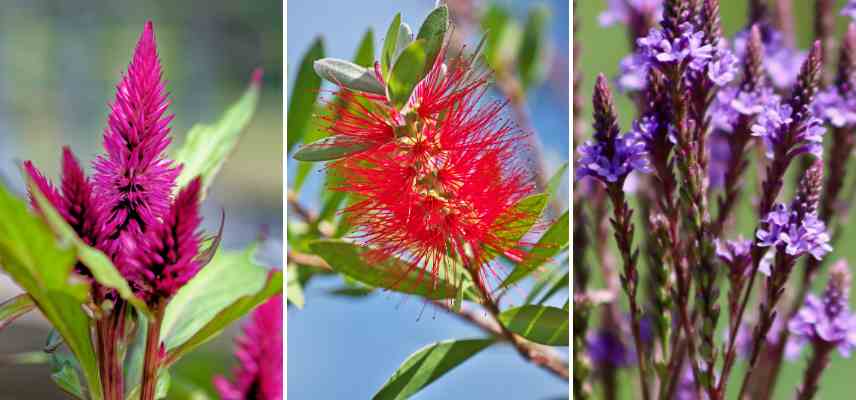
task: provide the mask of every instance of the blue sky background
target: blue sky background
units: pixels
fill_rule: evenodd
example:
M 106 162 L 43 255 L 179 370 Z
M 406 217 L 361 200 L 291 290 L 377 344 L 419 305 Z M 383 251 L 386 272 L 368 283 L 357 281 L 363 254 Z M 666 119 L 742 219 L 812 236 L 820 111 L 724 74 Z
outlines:
M 287 318 L 288 398 L 293 400 L 314 399 L 369 399 L 407 357 L 421 347 L 440 340 L 482 337 L 482 331 L 425 305 L 422 300 L 381 291 L 361 300 L 331 296 L 327 291 L 341 286 L 340 278 L 313 278 L 305 290 L 306 304 L 304 309 L 289 308 Z M 356 2 L 336 0 L 314 0 L 289 3 L 287 19 L 287 78 L 290 84 L 295 80 L 297 62 L 316 36 L 324 36 L 326 56 L 349 59 L 367 27 L 372 27 L 378 41 L 396 12 L 402 12 L 403 20 L 416 28 L 434 5 L 434 0 L 420 0 Z M 510 346 L 498 345 L 478 354 L 416 395 L 414 399 L 561 399 L 567 397 L 568 387 L 566 383 L 532 365 L 525 364 Z M 552 171 L 568 158 L 568 86 L 565 78 L 550 82 L 530 93 L 529 107 L 533 123 L 544 146 L 548 169 Z M 552 0 L 544 2 L 553 10 L 551 38 L 558 60 L 568 60 L 568 1 Z M 319 178 L 323 175 L 318 167 L 304 188 L 303 204 L 317 210 L 313 200 L 319 189 Z M 506 2 L 519 18 L 525 18 L 527 7 L 535 2 Z M 519 303 L 523 297 L 521 289 L 510 293 L 511 301 Z M 567 61 L 561 61 L 560 73 L 567 77 Z M 567 296 L 557 296 L 556 301 L 560 307 Z M 295 168 L 289 168 L 288 177 L 292 182 Z

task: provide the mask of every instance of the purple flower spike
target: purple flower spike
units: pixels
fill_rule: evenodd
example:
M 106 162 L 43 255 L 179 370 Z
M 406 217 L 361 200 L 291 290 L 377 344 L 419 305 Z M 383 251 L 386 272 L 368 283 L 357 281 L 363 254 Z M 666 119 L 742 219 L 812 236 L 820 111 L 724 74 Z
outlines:
M 140 297 L 144 299 L 150 304 L 155 304 L 159 301 L 170 298 L 200 270 L 202 266 L 198 256 L 201 239 L 198 229 L 201 219 L 199 215 L 199 205 L 201 185 L 199 177 L 192 181 L 178 195 L 161 222 L 151 228 L 135 242 L 127 237 L 122 245 L 128 248 L 129 257 L 122 272 Z
M 283 400 L 282 384 L 283 380 L 282 325 L 283 303 L 282 295 L 277 295 L 256 309 L 243 329 L 243 335 L 237 339 L 237 347 L 236 356 L 240 363 L 234 374 L 234 382 L 230 382 L 223 377 L 215 377 L 214 384 L 223 400 L 244 400 L 248 399 L 269 400 Z
M 813 104 L 814 112 L 830 124 L 838 128 L 856 124 L 856 97 L 851 90 L 842 96 L 838 88 L 830 87 L 818 93 Z
M 735 55 L 729 50 L 725 48 L 718 48 L 715 55 L 708 65 L 708 76 L 710 80 L 718 86 L 725 86 L 736 78 L 738 71 L 739 61 Z
M 170 141 L 168 125 L 173 117 L 166 114 L 169 103 L 165 89 L 152 24 L 149 20 L 141 34 L 128 70 L 117 87 L 117 91 L 104 135 L 104 147 L 107 154 L 98 157 L 94 163 L 95 172 L 94 187 L 100 203 L 105 207 L 108 242 L 106 248 L 110 254 L 115 254 L 120 237 L 127 233 L 138 236 L 158 221 L 169 207 L 170 195 L 179 171 L 163 154 Z
M 821 120 L 813 116 L 809 110 L 803 118 L 803 123 L 791 129 L 791 125 L 795 123 L 793 110 L 789 104 L 780 103 L 770 106 L 758 116 L 756 123 L 752 127 L 752 135 L 763 138 L 767 148 L 767 157 L 772 159 L 777 148 L 783 144 L 786 135 L 791 134 L 790 130 L 795 137 L 790 141 L 797 144 L 789 149 L 786 155 L 791 158 L 799 155 L 808 153 L 820 158 L 823 151 L 822 145 L 823 135 L 826 131 Z
M 659 20 L 662 15 L 663 5 L 662 7 L 663 0 L 609 0 L 607 10 L 601 13 L 598 18 L 601 26 L 606 27 L 612 26 L 619 23 L 627 25 L 631 23 L 632 15 L 652 15 L 655 20 Z
M 588 354 L 593 364 L 601 368 L 611 367 L 614 368 L 630 366 L 635 360 L 632 350 L 628 348 L 624 342 L 613 332 L 606 330 L 601 330 L 589 336 L 587 346 Z
M 715 240 L 716 254 L 720 261 L 729 266 L 733 273 L 740 275 L 744 275 L 749 273 L 752 260 L 751 249 L 752 241 L 740 237 L 736 240 L 723 241 L 718 239 Z
M 771 26 L 765 25 L 761 28 L 764 53 L 763 64 L 771 83 L 778 89 L 790 88 L 795 82 L 800 70 L 800 68 L 807 56 L 806 52 L 788 46 L 782 34 Z M 747 53 L 747 45 L 751 31 L 747 29 L 738 33 L 734 39 L 734 48 L 738 59 L 744 59 Z
M 637 40 L 637 44 L 641 53 L 645 55 L 652 65 L 679 64 L 686 64 L 695 71 L 702 71 L 713 57 L 715 50 L 713 46 L 704 42 L 705 33 L 695 29 L 691 23 L 685 23 L 680 26 L 680 35 L 671 41 L 662 29 L 652 29 L 647 36 Z
M 847 263 L 842 260 L 833 265 L 830 272 L 830 279 L 821 299 L 811 294 L 807 297 L 804 305 L 793 319 L 789 321 L 788 328 L 800 345 L 808 342 L 834 345 L 842 356 L 849 357 L 856 344 L 856 316 L 850 313 L 848 304 L 850 281 L 851 277 Z
M 789 256 L 796 257 L 808 254 L 819 260 L 833 249 L 829 244 L 830 238 L 826 230 L 825 224 L 817 217 L 816 213 L 810 213 L 803 215 L 778 202 L 773 208 L 763 219 L 764 227 L 757 232 L 757 238 L 761 247 L 781 247 Z

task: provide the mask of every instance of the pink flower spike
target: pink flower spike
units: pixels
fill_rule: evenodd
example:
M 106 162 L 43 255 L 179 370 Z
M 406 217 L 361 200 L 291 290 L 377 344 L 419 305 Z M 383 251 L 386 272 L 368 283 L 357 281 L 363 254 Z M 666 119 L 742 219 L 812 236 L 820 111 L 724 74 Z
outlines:
M 63 214 L 62 199 L 59 193 L 56 189 L 34 164 L 30 161 L 24 161 L 24 169 L 29 176 L 33 183 L 53 206 L 58 210 L 63 217 L 67 216 Z M 29 192 L 29 196 L 31 204 L 38 212 L 40 210 L 31 190 Z
M 139 39 L 131 62 L 118 87 L 104 135 L 104 148 L 107 154 L 98 157 L 94 164 L 96 170 L 94 184 L 100 202 L 105 208 L 108 253 L 115 254 L 120 237 L 126 234 L 139 235 L 156 223 L 169 207 L 170 195 L 179 171 L 163 154 L 170 142 L 168 125 L 174 116 L 165 114 L 170 102 L 167 98 L 152 25 L 149 20 Z
M 69 147 L 65 146 L 63 150 L 63 163 L 61 183 L 62 202 L 63 206 L 61 209 L 66 220 L 75 230 L 81 239 L 91 246 L 98 246 L 101 241 L 101 234 L 103 226 L 101 211 L 94 199 L 93 189 L 90 181 L 86 176 L 78 161 Z
M 226 378 L 219 376 L 214 379 L 214 384 L 223 400 L 283 400 L 283 355 L 282 351 L 283 339 L 282 333 L 283 321 L 283 299 L 281 294 L 270 299 L 255 310 L 243 329 L 243 335 L 236 340 L 237 347 L 236 356 L 240 363 L 234 373 L 234 381 L 230 382 Z
M 155 304 L 161 300 L 170 298 L 201 269 L 202 264 L 198 257 L 201 235 L 198 229 L 201 219 L 199 213 L 201 182 L 198 177 L 192 181 L 178 194 L 168 211 L 161 221 L 139 237 L 137 242 L 129 238 L 124 238 L 122 244 L 129 249 L 127 260 L 120 268 L 138 295 L 150 304 Z

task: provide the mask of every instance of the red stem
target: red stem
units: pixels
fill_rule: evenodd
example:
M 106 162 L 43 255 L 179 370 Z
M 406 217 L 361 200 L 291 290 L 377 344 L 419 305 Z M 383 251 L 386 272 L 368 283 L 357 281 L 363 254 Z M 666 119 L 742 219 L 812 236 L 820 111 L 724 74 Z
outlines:
M 160 333 L 163 316 L 165 308 L 165 302 L 159 302 L 154 309 L 154 316 L 148 325 L 142 382 L 142 386 L 140 400 L 155 400 L 155 394 L 158 377 L 158 372 L 160 365 Z

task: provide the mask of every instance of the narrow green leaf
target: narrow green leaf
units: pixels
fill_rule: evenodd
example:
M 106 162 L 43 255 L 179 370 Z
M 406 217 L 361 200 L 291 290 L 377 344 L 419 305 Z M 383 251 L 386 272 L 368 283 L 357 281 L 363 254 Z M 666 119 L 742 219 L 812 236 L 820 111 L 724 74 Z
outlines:
M 375 289 L 363 286 L 361 287 L 344 286 L 342 287 L 330 290 L 329 293 L 338 296 L 348 297 L 355 298 L 360 298 L 365 297 L 373 293 Z
M 342 135 L 324 137 L 317 141 L 302 147 L 293 155 L 293 158 L 300 161 L 326 161 L 338 159 L 343 157 L 369 149 L 370 145 Z
M 410 265 L 391 256 L 382 262 L 366 261 L 366 253 L 370 250 L 359 245 L 339 240 L 320 240 L 311 243 L 310 247 L 314 253 L 321 257 L 337 272 L 372 287 L 383 288 L 399 292 L 418 295 L 432 299 L 447 299 L 454 298 L 457 293 L 456 287 L 444 275 L 438 278 L 435 285 L 431 276 L 421 268 L 414 268 Z
M 547 71 L 549 59 L 547 52 L 547 40 L 546 35 L 549 28 L 550 11 L 545 5 L 537 5 L 530 8 L 526 24 L 523 31 L 522 40 L 517 59 L 518 63 L 517 66 L 520 76 L 522 85 L 525 90 L 532 86 L 540 83 L 543 79 Z
M 509 243 L 518 243 L 539 219 L 547 203 L 547 195 L 543 193 L 528 196 L 517 202 L 513 207 L 513 211 L 505 215 L 499 217 L 495 222 L 495 230 L 499 238 Z M 489 248 L 485 250 L 489 259 L 499 254 L 493 249 Z M 522 218 L 518 217 L 522 214 L 527 217 Z
M 356 64 L 350 61 L 333 58 L 324 58 L 314 62 L 313 66 L 315 71 L 318 76 L 332 83 L 354 90 L 377 94 L 384 94 L 384 87 L 375 76 L 374 71 Z
M 308 129 L 309 125 L 321 86 L 321 79 L 314 72 L 313 63 L 324 57 L 324 47 L 323 40 L 319 37 L 314 40 L 312 45 L 303 56 L 299 64 L 299 68 L 290 97 L 286 135 L 287 139 L 286 153 L 290 152 L 295 145 L 301 142 Z
M 487 37 L 484 54 L 487 62 L 490 67 L 495 70 L 506 70 L 515 58 L 520 45 L 521 37 L 520 28 L 516 22 L 512 18 L 508 11 L 504 6 L 497 3 L 492 3 L 483 15 L 481 19 L 482 30 L 486 33 Z
M 302 285 L 300 283 L 297 269 L 299 268 L 296 265 L 290 264 L 287 271 L 287 285 L 286 292 L 288 301 L 300 309 L 302 309 L 304 305 L 304 298 Z
M 394 65 L 395 62 L 407 46 L 414 41 L 414 36 L 412 30 L 408 24 L 402 22 L 400 26 L 396 44 L 394 56 L 392 61 Z
M 31 297 L 26 294 L 21 294 L 19 295 L 0 303 L 0 331 L 14 321 L 14 320 L 32 310 L 36 307 Z
M 75 367 L 76 362 L 68 355 L 61 353 L 53 353 L 50 358 L 52 367 L 51 376 L 52 380 L 66 393 L 77 399 L 85 400 L 84 389 L 81 383 Z
M 533 342 L 553 346 L 568 346 L 569 324 L 569 317 L 567 311 L 557 307 L 536 305 L 526 305 L 521 307 L 513 308 L 502 312 L 499 317 L 500 322 L 510 330 Z
M 560 279 L 556 280 L 554 284 L 550 287 L 538 301 L 537 304 L 544 304 L 551 297 L 557 293 L 562 292 L 568 293 L 567 292 L 569 288 L 570 278 L 570 272 L 565 272 Z
M 258 291 L 240 297 L 233 301 L 211 318 L 207 318 L 207 323 L 194 333 L 190 338 L 176 346 L 167 343 L 168 354 L 166 363 L 168 367 L 189 352 L 219 335 L 227 326 L 245 315 L 257 306 L 277 294 L 283 293 L 283 271 L 270 271 L 264 286 Z M 241 288 L 234 286 L 228 294 L 231 298 L 233 293 Z M 182 314 L 182 318 L 189 318 Z M 229 279 L 221 277 L 217 279 Z
M 449 24 L 449 13 L 446 5 L 443 5 L 431 11 L 421 26 L 417 36 L 417 40 L 424 40 L 425 44 L 425 50 L 427 62 L 426 69 L 430 69 L 443 46 L 446 34 Z
M 509 276 L 504 281 L 500 287 L 507 287 L 521 280 L 547 261 L 557 254 L 568 245 L 569 235 L 569 213 L 567 210 L 563 215 L 558 218 L 542 236 L 533 248 L 515 268 Z
M 204 197 L 209 187 L 227 159 L 236 148 L 242 133 L 249 124 L 258 104 L 261 90 L 261 71 L 256 71 L 249 86 L 239 100 L 231 105 L 214 124 L 195 124 L 188 133 L 184 144 L 175 155 L 173 160 L 182 165 L 182 170 L 176 182 L 176 191 L 184 187 L 196 177 L 201 177 L 203 186 L 202 194 Z M 312 110 L 312 104 L 307 105 L 294 105 L 298 99 L 293 99 L 291 106 L 299 109 L 294 111 L 289 110 L 289 134 L 291 134 L 292 119 L 301 125 L 293 129 L 303 131 L 309 122 L 299 120 L 305 116 L 295 115 L 296 112 L 305 112 L 308 116 Z M 299 98 L 299 101 L 314 101 L 314 97 Z M 299 133 L 302 138 L 303 132 L 295 131 Z M 306 90 L 319 90 L 315 88 Z
M 545 192 L 548 196 L 547 202 L 549 203 L 553 201 L 558 192 L 560 186 L 565 178 L 568 177 L 567 172 L 569 166 L 569 162 L 564 162 L 558 169 L 549 180 L 545 189 L 544 194 Z
M 466 339 L 464 340 L 451 340 L 438 342 L 427 346 L 419 350 L 406 359 L 398 369 L 377 393 L 373 396 L 373 400 L 401 400 L 409 398 L 448 372 L 464 362 L 482 350 L 494 343 L 494 339 Z
M 106 287 L 116 290 L 122 298 L 126 300 L 138 310 L 147 314 L 151 314 L 145 303 L 134 294 L 127 282 L 108 257 L 101 251 L 89 246 L 79 238 L 73 229 L 39 190 L 37 186 L 30 182 L 30 191 L 33 195 L 48 225 L 63 243 L 71 243 L 76 251 L 79 260 L 88 267 L 96 281 Z
M 416 86 L 426 75 L 426 66 L 428 62 L 424 39 L 417 39 L 408 45 L 403 51 L 396 61 L 389 76 L 387 84 L 387 96 L 393 106 L 400 110 L 406 105 L 412 92 Z
M 369 69 L 373 68 L 373 64 L 375 60 L 374 39 L 374 35 L 373 31 L 370 27 L 364 34 L 361 40 L 354 57 L 354 63 L 358 65 Z
M 381 65 L 383 76 L 386 77 L 388 72 L 396 59 L 394 58 L 401 24 L 401 13 L 397 13 L 393 19 L 387 30 L 384 40 L 381 57 Z
M 68 242 L 60 243 L 42 219 L 29 211 L 25 202 L 10 193 L 0 184 L 0 265 L 16 283 L 28 293 L 44 316 L 64 338 L 65 342 L 79 361 L 88 386 L 91 399 L 102 400 L 102 396 L 96 358 L 90 336 L 90 322 L 82 307 L 87 300 L 89 287 L 86 282 L 72 277 L 71 272 L 76 261 L 74 248 Z

